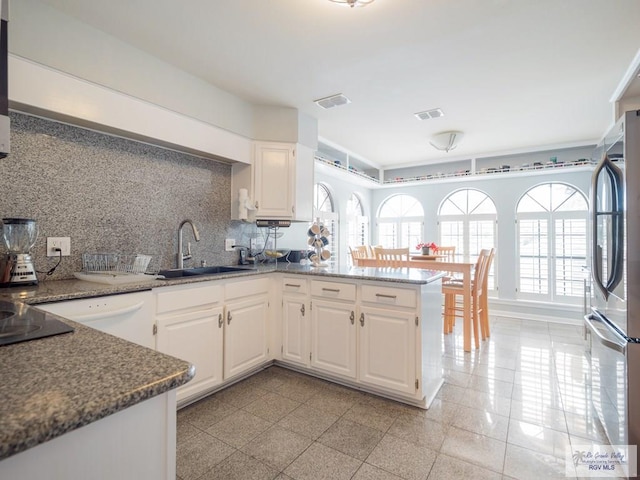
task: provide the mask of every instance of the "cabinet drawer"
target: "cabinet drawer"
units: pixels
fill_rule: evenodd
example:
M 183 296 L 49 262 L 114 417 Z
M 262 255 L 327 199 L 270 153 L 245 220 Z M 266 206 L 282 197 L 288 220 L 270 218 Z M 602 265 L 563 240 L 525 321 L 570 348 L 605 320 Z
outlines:
M 362 285 L 362 301 L 375 304 L 413 308 L 417 308 L 417 296 L 416 291 L 412 290 L 387 287 L 376 285 Z
M 233 282 L 228 282 L 225 286 L 225 300 L 250 297 L 250 296 L 269 293 L 269 286 L 270 278 L 259 278 L 261 279 L 244 280 Z
M 192 285 L 188 285 L 169 290 L 159 289 L 156 294 L 156 313 L 160 314 L 177 310 L 183 310 L 204 305 L 222 303 L 222 284 L 202 284 L 197 286 Z
M 282 293 L 295 293 L 304 294 L 308 293 L 308 284 L 306 279 L 298 277 L 284 277 L 282 281 Z
M 356 295 L 356 285 L 347 283 L 333 282 L 317 281 L 313 280 L 311 283 L 311 295 L 318 297 L 342 300 L 348 300 L 355 301 Z

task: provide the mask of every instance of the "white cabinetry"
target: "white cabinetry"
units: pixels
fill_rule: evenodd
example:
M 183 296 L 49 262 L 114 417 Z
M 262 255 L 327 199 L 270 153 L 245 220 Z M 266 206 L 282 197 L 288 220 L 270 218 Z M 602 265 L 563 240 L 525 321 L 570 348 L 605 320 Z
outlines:
M 284 277 L 282 285 L 282 359 L 291 362 L 307 367 L 309 366 L 309 320 L 310 316 L 309 311 L 309 304 L 307 282 L 304 278 Z
M 258 279 L 235 281 L 228 281 L 225 285 L 225 327 L 224 350 L 224 376 L 225 380 L 249 370 L 267 361 L 269 352 L 267 338 L 269 303 L 269 279 L 263 277 Z
M 311 280 L 311 286 L 312 304 L 311 309 L 311 367 L 323 371 L 352 379 L 356 379 L 357 371 L 356 328 L 355 324 L 356 310 L 355 304 L 356 296 L 356 285 L 347 283 L 319 281 Z
M 416 372 L 416 342 L 419 320 L 416 310 L 416 291 L 370 285 L 363 285 L 359 322 L 360 327 L 359 338 L 360 351 L 359 360 L 359 378 L 360 382 L 408 394 L 414 394 L 418 388 Z
M 257 209 L 252 214 L 255 218 L 274 219 L 286 219 L 308 221 L 312 220 L 312 202 L 314 161 L 312 149 L 299 144 L 268 142 L 255 142 L 254 147 L 253 165 L 249 166 L 236 163 L 232 168 L 232 219 L 238 219 L 238 192 L 240 188 L 246 188 Z
M 182 286 L 159 290 L 156 296 L 156 313 L 157 329 L 156 347 L 158 351 L 186 360 L 195 366 L 195 377 L 188 383 L 177 389 L 177 400 L 181 401 L 201 392 L 214 387 L 223 381 L 222 357 L 221 353 L 223 346 L 223 287 L 213 282 L 196 286 Z

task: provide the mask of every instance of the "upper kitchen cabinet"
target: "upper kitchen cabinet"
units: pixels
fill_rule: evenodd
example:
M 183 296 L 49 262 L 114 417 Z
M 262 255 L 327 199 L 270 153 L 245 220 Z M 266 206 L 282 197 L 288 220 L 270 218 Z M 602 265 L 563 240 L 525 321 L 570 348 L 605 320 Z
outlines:
M 301 144 L 266 142 L 255 142 L 252 167 L 240 164 L 233 165 L 232 176 L 232 219 L 250 220 L 255 218 L 266 219 L 285 219 L 310 222 L 312 218 L 314 166 L 314 153 L 312 149 Z M 240 189 L 246 189 L 249 206 L 256 210 L 243 211 L 240 200 Z

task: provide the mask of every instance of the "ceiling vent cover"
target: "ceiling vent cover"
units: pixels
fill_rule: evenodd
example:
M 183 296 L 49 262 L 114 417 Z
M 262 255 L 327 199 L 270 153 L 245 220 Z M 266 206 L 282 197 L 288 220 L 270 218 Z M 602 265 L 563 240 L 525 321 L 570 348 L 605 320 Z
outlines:
M 351 101 L 341 93 L 315 100 L 314 101 L 317 105 L 324 109 L 328 109 L 347 104 L 351 103 Z
M 439 108 L 435 108 L 437 109 L 426 110 L 428 111 L 419 112 L 414 114 L 419 120 L 424 120 L 436 118 L 444 116 L 444 112 Z

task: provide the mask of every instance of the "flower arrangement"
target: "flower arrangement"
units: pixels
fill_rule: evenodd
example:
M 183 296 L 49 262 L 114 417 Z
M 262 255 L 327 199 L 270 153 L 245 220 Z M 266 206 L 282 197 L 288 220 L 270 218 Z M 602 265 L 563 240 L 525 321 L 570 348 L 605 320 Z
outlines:
M 422 250 L 424 254 L 426 251 L 427 255 L 429 251 L 431 251 L 436 252 L 438 249 L 437 245 L 433 242 L 429 243 L 425 243 L 421 242 L 416 245 L 416 250 Z

